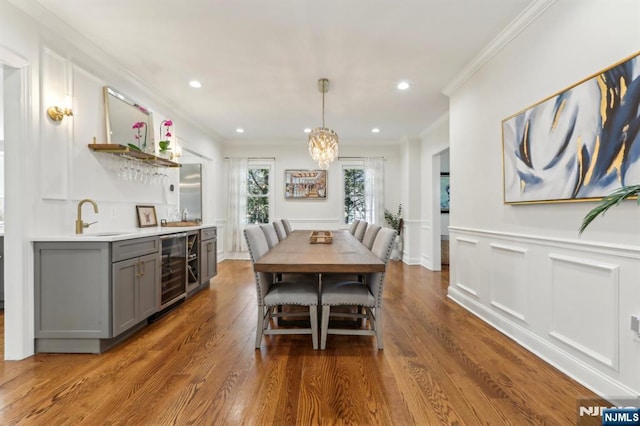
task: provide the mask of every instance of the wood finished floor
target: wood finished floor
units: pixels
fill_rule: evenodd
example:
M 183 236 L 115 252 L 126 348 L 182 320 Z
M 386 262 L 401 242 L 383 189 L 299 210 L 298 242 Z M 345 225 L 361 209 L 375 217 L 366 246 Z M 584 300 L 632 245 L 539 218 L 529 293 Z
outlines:
M 382 425 L 576 424 L 577 398 L 596 396 L 445 298 L 449 272 L 434 273 L 419 267 L 390 261 L 385 290 L 385 350 L 378 351 L 373 336 L 328 336 L 327 351 L 313 351 L 310 336 L 265 336 L 261 350 L 254 350 L 256 315 L 255 292 L 251 264 L 247 261 L 224 261 L 219 266 L 219 274 L 208 288 L 119 346 L 101 355 L 40 354 L 22 361 L 0 363 L 0 424 L 74 425 L 249 424 L 282 425 L 337 424 Z

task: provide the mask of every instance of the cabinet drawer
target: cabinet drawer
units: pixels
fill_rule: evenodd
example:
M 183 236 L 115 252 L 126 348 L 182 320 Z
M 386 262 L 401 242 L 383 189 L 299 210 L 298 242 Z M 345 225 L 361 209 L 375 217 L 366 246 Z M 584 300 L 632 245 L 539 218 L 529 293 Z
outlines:
M 160 252 L 160 242 L 159 237 L 150 237 L 135 239 L 119 241 L 112 243 L 112 262 L 115 262 L 149 254 Z
M 201 229 L 201 241 L 204 241 L 216 238 L 217 227 L 212 227 L 210 228 L 205 228 Z

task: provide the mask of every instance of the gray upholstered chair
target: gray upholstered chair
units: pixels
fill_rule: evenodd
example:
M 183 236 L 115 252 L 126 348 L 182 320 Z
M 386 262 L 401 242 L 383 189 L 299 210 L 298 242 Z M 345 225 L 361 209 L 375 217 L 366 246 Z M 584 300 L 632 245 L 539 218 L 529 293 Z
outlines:
M 274 246 L 278 244 L 280 240 L 279 239 L 276 232 L 275 228 L 270 224 L 261 224 L 259 226 L 263 232 L 266 238 L 268 245 L 269 249 L 273 248 Z
M 321 326 L 321 349 L 326 349 L 327 334 L 356 335 L 375 335 L 378 349 L 383 349 L 383 288 L 385 272 L 365 274 L 365 283 L 354 281 L 335 281 L 323 282 L 321 292 L 322 315 Z M 389 259 L 396 233 L 392 228 L 382 228 L 377 235 L 371 251 L 378 256 L 386 265 Z M 353 328 L 347 329 L 329 328 L 329 321 L 331 316 L 358 318 L 366 319 L 369 323 L 369 328 L 366 328 L 367 324 L 363 324 L 364 328 Z M 354 306 L 358 307 L 357 313 L 331 312 L 331 308 L 336 306 Z M 360 307 L 364 307 L 366 314 L 360 313 Z
M 255 272 L 258 310 L 255 347 L 260 349 L 262 335 L 295 334 L 312 334 L 313 349 L 318 349 L 318 326 L 317 321 L 318 285 L 312 282 L 274 282 L 273 273 Z M 245 228 L 244 233 L 253 264 L 269 251 L 266 237 L 258 225 Z M 277 318 L 282 316 L 291 317 L 303 316 L 310 318 L 310 328 L 269 328 L 271 317 Z M 309 312 L 282 313 L 274 312 L 273 308 L 286 305 L 309 306 Z
M 287 235 L 283 225 L 281 221 L 273 221 L 273 226 L 276 232 L 278 239 L 281 241 L 286 238 Z
M 355 234 L 357 227 L 360 221 L 361 220 L 357 219 L 353 221 L 349 229 L 349 232 L 353 235 Z
M 358 225 L 354 234 L 353 234 L 356 239 L 358 239 L 358 241 L 362 242 L 367 228 L 368 224 L 366 221 L 362 220 L 358 223 Z
M 380 225 L 373 224 L 369 224 L 371 225 L 368 225 L 366 231 L 362 240 L 363 245 L 369 249 L 370 251 L 372 247 L 376 237 L 381 227 Z
M 285 230 L 285 232 L 287 236 L 292 232 L 292 228 L 288 219 L 281 219 L 282 224 Z

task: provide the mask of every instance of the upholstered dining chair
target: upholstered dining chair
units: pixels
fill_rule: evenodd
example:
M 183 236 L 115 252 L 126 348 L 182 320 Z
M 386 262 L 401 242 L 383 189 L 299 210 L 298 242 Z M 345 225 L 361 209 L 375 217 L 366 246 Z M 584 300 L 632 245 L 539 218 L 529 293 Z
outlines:
M 266 238 L 260 227 L 255 225 L 245 228 L 244 233 L 254 267 L 257 295 L 258 309 L 255 348 L 259 350 L 263 335 L 302 334 L 312 334 L 313 349 L 318 349 L 318 322 L 317 318 L 318 294 L 318 287 L 316 283 L 304 281 L 298 282 L 274 282 L 273 273 L 255 272 L 255 262 L 269 251 Z M 310 328 L 270 328 L 270 321 L 272 317 L 310 317 Z M 308 312 L 283 313 L 275 311 L 275 307 L 285 305 L 309 306 Z
M 383 287 L 385 276 L 384 272 L 366 274 L 364 284 L 358 281 L 323 281 L 321 291 L 320 302 L 322 306 L 321 333 L 321 349 L 326 349 L 327 334 L 354 335 L 375 335 L 378 349 L 383 349 Z M 397 231 L 384 227 L 378 232 L 371 250 L 377 256 L 387 265 L 395 237 Z M 367 319 L 362 328 L 329 328 L 329 321 L 331 316 Z M 336 306 L 354 306 L 358 307 L 357 313 L 346 313 L 342 312 L 332 313 L 331 308 Z M 360 307 L 364 307 L 366 314 L 360 313 Z
M 259 225 L 260 228 L 263 232 L 266 238 L 268 245 L 269 249 L 273 248 L 274 246 L 278 244 L 280 240 L 279 239 L 277 235 L 276 231 L 273 225 L 269 224 L 263 224 Z
M 363 245 L 369 249 L 370 251 L 372 247 L 376 237 L 378 233 L 381 228 L 381 226 L 376 224 L 370 224 L 369 226 L 368 224 L 366 231 L 362 240 Z
M 285 230 L 285 232 L 287 236 L 292 232 L 292 228 L 288 219 L 281 219 L 282 224 Z
M 353 236 L 355 233 L 357 228 L 360 221 L 359 219 L 355 219 L 352 223 L 349 229 L 349 231 Z
M 278 239 L 281 241 L 286 238 L 287 235 L 283 225 L 281 221 L 273 221 L 273 226 L 276 232 Z
M 368 224 L 366 221 L 362 220 L 358 223 L 358 225 L 354 234 L 353 234 L 356 239 L 361 242 L 362 242 L 367 228 Z

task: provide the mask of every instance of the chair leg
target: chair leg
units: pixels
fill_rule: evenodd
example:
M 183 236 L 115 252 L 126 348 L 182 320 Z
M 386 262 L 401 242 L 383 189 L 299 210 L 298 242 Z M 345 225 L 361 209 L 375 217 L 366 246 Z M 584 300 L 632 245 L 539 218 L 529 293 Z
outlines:
M 328 328 L 329 323 L 330 307 L 329 305 L 322 305 L 321 326 L 321 350 L 326 350 L 326 344 Z
M 318 349 L 318 316 L 317 305 L 310 305 L 309 308 L 310 320 L 312 339 L 313 345 L 313 349 L 316 350 Z
M 375 322 L 376 338 L 379 350 L 383 349 L 383 313 L 381 307 L 377 307 L 375 310 Z
M 264 327 L 264 307 L 262 306 L 258 306 L 257 313 L 258 317 L 257 320 L 256 335 L 255 348 L 258 349 L 260 348 L 263 333 Z

